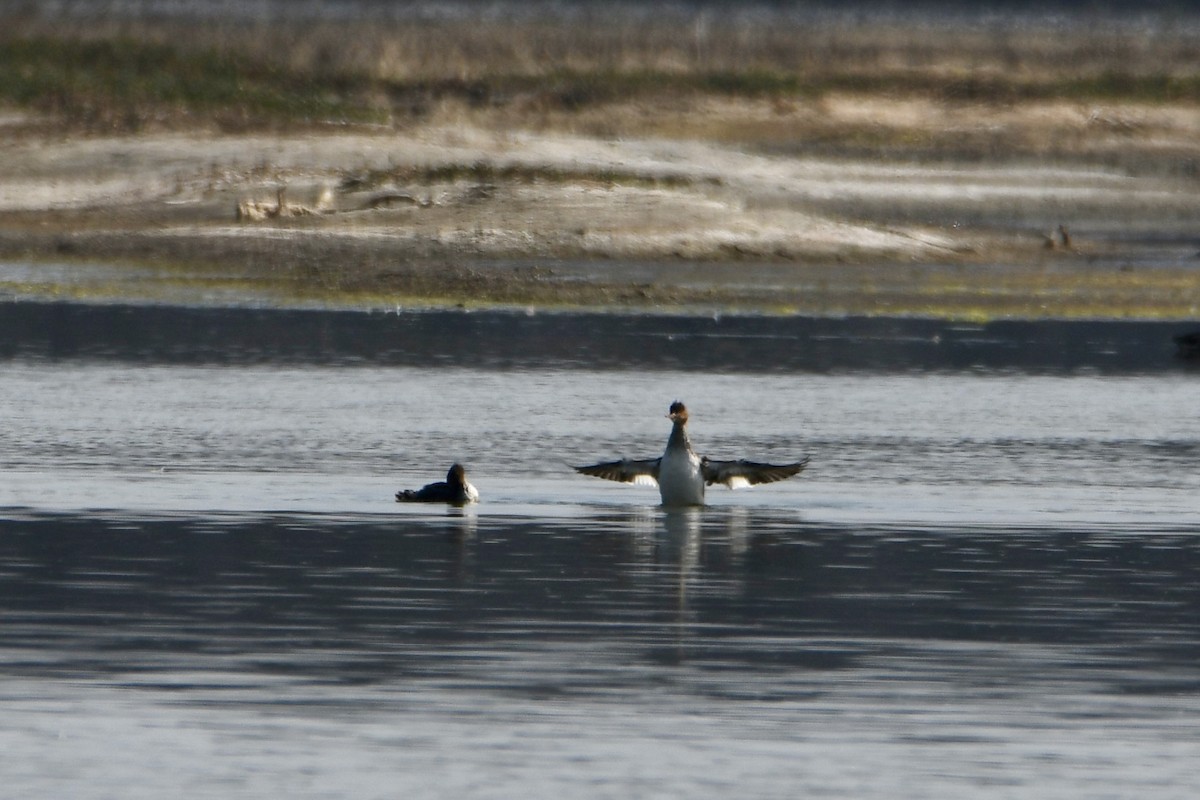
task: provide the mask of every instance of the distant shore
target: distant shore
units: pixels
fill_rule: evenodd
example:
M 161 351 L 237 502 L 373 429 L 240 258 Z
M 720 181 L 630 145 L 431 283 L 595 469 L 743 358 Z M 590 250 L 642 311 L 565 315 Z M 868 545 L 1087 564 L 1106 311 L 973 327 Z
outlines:
M 922 28 L 830 30 L 820 42 L 844 63 L 816 63 L 788 38 L 768 39 L 778 52 L 737 72 L 737 40 L 708 32 L 706 55 L 684 46 L 672 70 L 654 48 L 666 31 L 546 29 L 546 59 L 523 73 L 516 52 L 476 64 L 465 51 L 439 69 L 474 76 L 464 84 L 379 59 L 407 32 L 371 31 L 356 58 L 374 49 L 376 61 L 335 63 L 340 79 L 327 86 L 285 78 L 312 75 L 308 52 L 337 38 L 336 25 L 274 32 L 274 47 L 287 39 L 293 58 L 261 80 L 259 94 L 221 94 L 226 68 L 257 77 L 252 39 L 226 30 L 202 31 L 188 50 L 161 49 L 173 28 L 165 23 L 51 33 L 28 19 L 4 35 L 15 42 L 63 42 L 58 59 L 79 59 L 69 41 L 91 42 L 102 65 L 127 56 L 103 43 L 138 41 L 151 70 L 198 70 L 192 83 L 211 87 L 212 96 L 156 94 L 135 81 L 0 95 L 0 261 L 76 265 L 63 280 L 0 271 L 0 296 L 154 299 L 241 295 L 277 305 L 539 307 L 932 316 L 977 319 L 1019 317 L 1188 319 L 1200 316 L 1200 190 L 1200 93 L 1192 54 L 1166 25 L 1157 32 L 1157 57 L 1134 57 L 1147 45 L 1112 28 L 1020 38 L 966 28 L 940 44 L 925 43 Z M 456 33 L 475 44 L 514 33 L 502 26 Z M 603 40 L 625 47 L 626 70 L 604 61 Z M 874 53 L 875 70 L 855 69 L 862 54 Z M 23 56 L 39 66 L 45 47 Z M 306 103 L 296 85 L 324 99 Z M 457 41 L 444 25 L 429 34 Z M 570 42 L 578 44 L 579 63 L 569 62 Z

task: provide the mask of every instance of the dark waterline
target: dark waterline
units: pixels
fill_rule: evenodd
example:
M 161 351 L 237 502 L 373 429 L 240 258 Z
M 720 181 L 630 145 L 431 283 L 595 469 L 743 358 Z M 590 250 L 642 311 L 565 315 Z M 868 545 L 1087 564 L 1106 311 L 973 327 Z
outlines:
M 1135 374 L 1194 369 L 1196 361 L 1180 358 L 1173 337 L 1194 328 L 1177 322 L 1119 321 L 999 321 L 981 324 L 926 319 L 647 315 L 584 313 L 526 313 L 518 311 L 457 311 L 375 312 L 13 302 L 0 305 L 0 359 L 103 359 L 138 363 L 223 364 L 365 364 L 385 366 L 458 366 L 488 369 L 559 367 L 673 369 L 718 372 L 790 372 L 968 370 L 1007 370 L 1043 373 Z

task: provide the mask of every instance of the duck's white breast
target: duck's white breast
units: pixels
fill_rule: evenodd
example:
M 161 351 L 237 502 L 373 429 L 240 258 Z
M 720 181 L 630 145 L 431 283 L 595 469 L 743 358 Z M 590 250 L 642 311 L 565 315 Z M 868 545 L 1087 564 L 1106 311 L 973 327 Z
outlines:
M 658 480 L 663 505 L 672 506 L 700 505 L 704 504 L 704 494 L 705 486 L 700 467 L 701 460 L 695 453 L 684 451 L 669 450 L 664 455 L 660 464 Z

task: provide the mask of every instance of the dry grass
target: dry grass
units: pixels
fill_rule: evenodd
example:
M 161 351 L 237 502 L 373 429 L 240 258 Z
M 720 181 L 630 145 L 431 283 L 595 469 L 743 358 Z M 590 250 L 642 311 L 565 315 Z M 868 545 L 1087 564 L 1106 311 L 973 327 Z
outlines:
M 681 10 L 648 13 L 588 6 L 569 13 L 414 18 L 406 21 L 204 22 L 152 21 L 113 17 L 85 21 L 12 16 L 0 27 L 0 100 L 52 112 L 71 125 L 125 129 L 206 123 L 242 129 L 300 122 L 412 122 L 445 112 L 448 104 L 509 124 L 571 125 L 570 115 L 642 99 L 670 119 L 672 109 L 708 97 L 768 99 L 779 110 L 836 96 L 910 98 L 954 105 L 1065 101 L 1085 103 L 1197 103 L 1200 99 L 1200 41 L 1194 20 L 1167 17 L 1103 18 L 1039 28 L 1028 18 L 979 25 L 915 18 L 855 19 L 794 14 L 783 11 Z M 853 146 L 870 147 L 875 143 L 859 134 Z
M 787 76 L 818 87 L 856 77 L 864 81 L 911 81 L 960 93 L 986 93 L 1005 86 L 1067 86 L 1099 92 L 1123 92 L 1146 79 L 1184 81 L 1195 77 L 1200 58 L 1194 19 L 1174 15 L 1064 19 L 1050 25 L 1026 17 L 992 18 L 986 22 L 865 16 L 821 17 L 777 11 L 656 9 L 650 12 L 596 5 L 564 13 L 466 15 L 455 17 L 416 17 L 390 22 L 285 21 L 180 23 L 113 18 L 74 23 L 32 18 L 10 20 L 9 37 L 39 36 L 92 41 L 126 40 L 157 44 L 195 53 L 215 52 L 248 64 L 292 74 L 398 83 L 489 80 L 498 77 L 553 77 L 564 74 L 632 75 L 656 73 L 737 78 L 707 77 L 712 90 L 751 88 L 757 78 L 762 89 L 787 88 Z

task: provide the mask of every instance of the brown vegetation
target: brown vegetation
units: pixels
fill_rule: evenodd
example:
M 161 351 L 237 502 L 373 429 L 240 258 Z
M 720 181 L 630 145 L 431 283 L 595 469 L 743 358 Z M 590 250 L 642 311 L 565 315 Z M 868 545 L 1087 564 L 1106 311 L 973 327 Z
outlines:
M 150 20 L 121 17 L 47 18 L 35 14 L 6 18 L 0 34 L 6 75 L 0 83 L 0 98 L 59 113 L 69 124 L 114 126 L 194 125 L 197 120 L 239 129 L 290 122 L 383 122 L 400 125 L 463 112 L 522 127 L 571 124 L 568 116 L 598 108 L 647 101 L 661 119 L 706 98 L 768 99 L 773 110 L 786 118 L 797 104 L 846 96 L 917 100 L 957 106 L 1075 103 L 1098 107 L 1090 122 L 1118 134 L 1136 133 L 1141 123 L 1112 106 L 1200 102 L 1200 42 L 1195 19 L 1172 16 L 1100 17 L 1052 22 L 1026 17 L 991 17 L 986 23 L 928 17 L 856 17 L 759 9 L 617 9 L 590 5 L 567 11 L 550 9 L 490 15 L 422 15 L 390 20 Z

